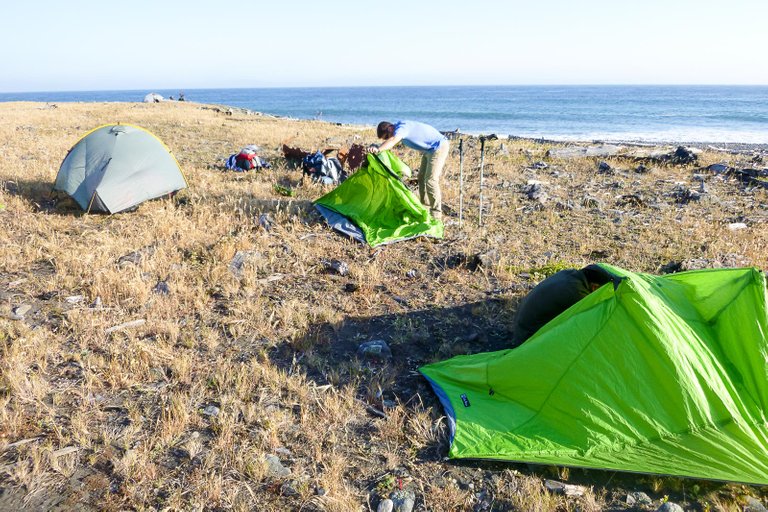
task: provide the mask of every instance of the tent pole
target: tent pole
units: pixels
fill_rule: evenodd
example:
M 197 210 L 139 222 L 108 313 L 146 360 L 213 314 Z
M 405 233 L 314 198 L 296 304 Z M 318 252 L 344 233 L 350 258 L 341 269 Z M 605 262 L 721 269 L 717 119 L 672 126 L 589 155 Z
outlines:
M 460 163 L 459 161 L 460 169 L 460 199 L 459 222 L 459 227 L 462 228 L 463 216 L 463 137 L 459 143 L 459 153 Z
M 486 139 L 485 136 L 480 136 L 481 149 L 480 162 L 480 166 L 479 203 L 479 214 L 478 218 L 479 226 L 483 226 L 483 219 L 482 215 L 483 207 L 483 191 L 484 183 L 483 181 L 484 177 L 483 173 L 484 167 L 484 157 L 485 143 Z

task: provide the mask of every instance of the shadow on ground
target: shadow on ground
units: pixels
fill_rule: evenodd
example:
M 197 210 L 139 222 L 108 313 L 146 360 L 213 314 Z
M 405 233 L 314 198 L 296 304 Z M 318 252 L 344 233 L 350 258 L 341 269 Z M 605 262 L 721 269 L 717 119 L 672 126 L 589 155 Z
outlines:
M 402 312 L 370 317 L 350 317 L 336 324 L 326 322 L 310 326 L 306 334 L 290 343 L 274 347 L 269 355 L 272 362 L 286 369 L 303 371 L 317 386 L 353 384 L 358 386 L 358 393 L 374 420 L 386 420 L 387 402 L 393 406 L 399 403 L 414 411 L 430 408 L 439 416 L 443 414 L 442 408 L 427 381 L 418 371 L 420 366 L 459 355 L 511 349 L 512 322 L 518 303 L 518 299 L 490 298 L 486 300 L 451 307 Z M 631 473 L 508 462 L 475 460 L 448 460 L 448 436 L 421 449 L 414 455 L 419 462 L 444 462 L 446 471 L 432 483 L 448 478 L 455 480 L 461 488 L 470 489 L 507 477 L 510 472 L 591 488 L 606 497 L 607 510 L 622 510 L 633 509 L 626 502 L 628 495 L 635 492 L 645 492 L 654 500 L 672 499 L 685 502 L 694 494 L 725 491 L 728 484 L 650 475 L 640 476 Z M 391 351 L 391 358 L 369 359 L 359 353 L 359 345 L 372 340 L 384 340 Z

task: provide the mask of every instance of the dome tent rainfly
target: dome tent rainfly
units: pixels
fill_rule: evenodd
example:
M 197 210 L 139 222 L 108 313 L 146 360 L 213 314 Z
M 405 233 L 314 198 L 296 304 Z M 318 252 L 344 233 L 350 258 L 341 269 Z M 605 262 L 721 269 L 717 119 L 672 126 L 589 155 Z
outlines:
M 764 274 L 753 268 L 700 270 L 660 276 L 630 272 L 601 263 L 602 268 L 621 279 L 614 284 L 606 284 L 557 316 L 518 348 L 457 357 L 420 368 L 444 406 L 451 430 L 450 457 L 504 460 L 678 476 L 768 485 L 768 296 Z
M 129 209 L 145 201 L 178 191 L 188 186 L 177 161 L 165 144 L 150 132 L 138 126 L 118 124 L 102 125 L 86 134 L 71 148 L 61 165 L 53 189 L 66 192 L 78 203 L 83 210 L 116 213 Z

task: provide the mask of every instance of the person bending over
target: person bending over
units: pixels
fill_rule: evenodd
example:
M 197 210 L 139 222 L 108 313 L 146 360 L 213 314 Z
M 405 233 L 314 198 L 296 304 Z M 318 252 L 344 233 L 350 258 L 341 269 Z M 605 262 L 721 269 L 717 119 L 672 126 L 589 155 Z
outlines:
M 590 265 L 580 269 L 569 269 L 560 271 L 541 281 L 520 303 L 514 321 L 513 346 L 518 346 L 535 334 L 540 328 L 586 296 L 608 282 L 613 282 L 614 276 L 597 265 Z
M 430 209 L 430 214 L 437 219 L 442 219 L 442 197 L 440 185 L 442 171 L 449 153 L 449 143 L 446 137 L 433 127 L 424 123 L 413 121 L 404 120 L 393 123 L 383 121 L 377 125 L 377 138 L 385 140 L 377 147 L 372 147 L 371 151 L 376 153 L 391 149 L 400 142 L 422 154 L 418 178 L 420 201 Z

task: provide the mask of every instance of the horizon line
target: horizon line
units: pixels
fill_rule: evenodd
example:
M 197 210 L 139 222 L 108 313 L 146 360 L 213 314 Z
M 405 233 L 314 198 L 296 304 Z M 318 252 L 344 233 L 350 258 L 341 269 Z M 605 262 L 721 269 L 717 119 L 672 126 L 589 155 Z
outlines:
M 342 89 L 365 88 L 453 88 L 486 87 L 768 87 L 768 84 L 711 83 L 692 83 L 688 84 L 672 83 L 576 83 L 549 84 L 544 83 L 532 83 L 528 84 L 439 84 L 431 85 L 415 84 L 391 85 L 266 85 L 247 87 L 193 87 L 189 88 L 179 87 L 164 87 L 133 89 L 71 89 L 49 90 L 19 91 L 0 91 L 2 95 L 19 94 L 70 93 L 109 92 L 152 92 L 158 90 L 177 90 L 181 92 L 207 90 L 242 90 L 265 89 Z

